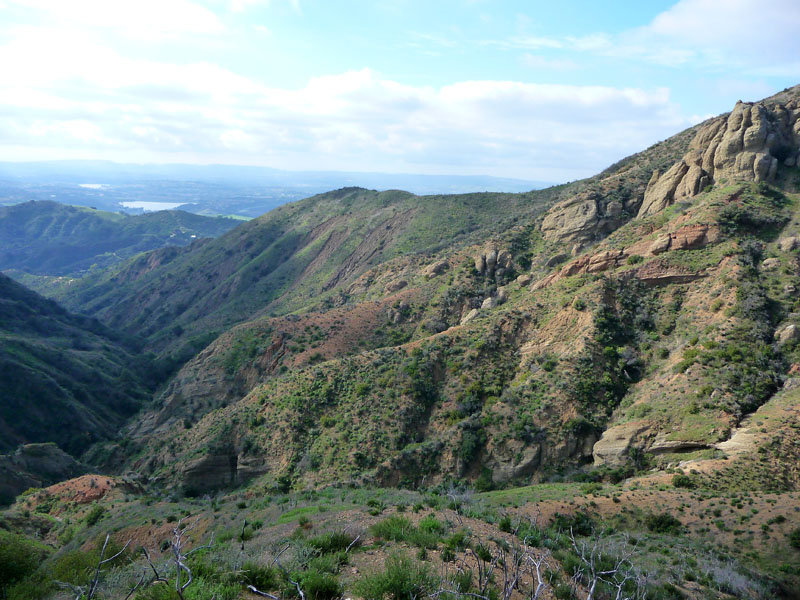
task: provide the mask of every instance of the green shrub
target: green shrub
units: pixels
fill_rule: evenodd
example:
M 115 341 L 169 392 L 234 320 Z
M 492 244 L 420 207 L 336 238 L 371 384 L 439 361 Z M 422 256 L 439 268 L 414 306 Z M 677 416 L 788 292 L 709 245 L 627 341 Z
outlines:
M 7 600 L 41 600 L 49 596 L 53 589 L 53 584 L 49 581 L 40 581 L 35 575 L 7 587 L 5 593 L 5 597 L 2 593 L 2 586 L 0 586 L 0 597 L 3 597 Z
M 21 580 L 35 571 L 43 558 L 47 555 L 48 551 L 43 545 L 20 536 L 0 530 L 0 595 L 5 588 Z
M 444 524 L 431 515 L 428 515 L 420 521 L 418 526 L 420 531 L 427 533 L 442 534 L 445 532 L 446 528 Z
M 433 590 L 435 579 L 429 568 L 408 558 L 394 555 L 387 559 L 384 571 L 366 576 L 357 582 L 354 587 L 355 595 L 372 600 L 409 600 L 424 597 Z
M 174 588 L 174 581 L 170 583 L 157 583 L 146 587 L 137 593 L 134 600 L 179 600 Z
M 391 541 L 406 541 L 411 534 L 415 529 L 413 525 L 409 519 L 404 517 L 395 515 L 374 524 L 370 529 L 373 535 L 384 540 Z
M 512 532 L 512 521 L 510 515 L 504 515 L 498 523 L 498 529 L 503 532 L 508 533 Z
M 330 532 L 315 537 L 308 540 L 308 544 L 317 551 L 322 554 L 334 552 L 341 550 L 345 550 L 352 543 L 354 538 L 349 535 L 342 532 Z
M 682 530 L 682 523 L 676 518 L 670 514 L 665 512 L 666 513 L 652 514 L 648 515 L 645 520 L 645 524 L 650 531 L 656 533 L 679 534 Z
M 86 516 L 85 521 L 88 526 L 92 526 L 96 524 L 100 519 L 105 512 L 105 508 L 101 505 L 95 504 Z
M 790 545 L 795 548 L 800 549 L 800 527 L 799 527 L 790 532 L 788 536 Z
M 679 488 L 694 489 L 697 485 L 697 484 L 694 478 L 688 475 L 682 474 L 677 474 L 673 476 L 672 483 L 674 487 Z
M 584 536 L 588 536 L 592 534 L 594 529 L 595 524 L 593 520 L 587 513 L 581 511 L 571 515 L 565 515 L 557 513 L 553 516 L 552 527 L 557 530 L 566 531 L 570 531 L 576 535 Z
M 309 569 L 315 570 L 326 573 L 335 574 L 339 572 L 342 565 L 348 564 L 348 554 L 344 551 L 339 551 L 321 555 L 310 560 L 308 564 Z
M 341 598 L 343 589 L 337 578 L 333 575 L 329 573 L 323 573 L 310 568 L 309 570 L 299 573 L 293 573 L 292 579 L 298 582 L 307 600 L 336 600 Z M 290 598 L 298 598 L 299 594 L 295 585 L 286 580 L 281 597 Z
M 277 587 L 278 581 L 278 572 L 274 568 L 258 564 L 251 561 L 245 562 L 242 567 L 243 579 L 243 583 L 253 586 L 261 591 L 273 590 Z

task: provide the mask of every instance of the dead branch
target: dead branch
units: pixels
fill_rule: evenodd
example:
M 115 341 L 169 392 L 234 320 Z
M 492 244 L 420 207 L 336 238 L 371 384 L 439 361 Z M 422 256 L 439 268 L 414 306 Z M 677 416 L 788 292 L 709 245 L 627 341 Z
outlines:
M 247 589 L 252 593 L 259 596 L 269 598 L 273 600 L 280 600 L 279 597 L 259 590 L 252 585 L 247 584 Z
M 91 600 L 95 594 L 99 580 L 100 572 L 102 565 L 103 565 L 114 560 L 124 553 L 131 542 L 131 540 L 129 540 L 120 551 L 110 558 L 104 559 L 105 554 L 110 538 L 110 534 L 107 534 L 104 542 L 94 576 L 89 588 L 86 600 Z

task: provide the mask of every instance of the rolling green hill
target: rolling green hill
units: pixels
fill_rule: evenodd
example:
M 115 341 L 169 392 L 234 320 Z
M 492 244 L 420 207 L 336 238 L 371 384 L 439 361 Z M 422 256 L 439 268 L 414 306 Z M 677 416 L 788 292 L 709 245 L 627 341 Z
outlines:
M 73 206 L 47 201 L 32 201 L 0 208 L 0 270 L 18 272 L 17 277 L 25 274 L 51 276 L 79 276 L 92 269 L 109 267 L 142 252 L 166 246 L 185 246 L 198 238 L 215 237 L 235 227 L 240 222 L 234 219 L 204 217 L 181 211 L 162 211 L 133 216 Z

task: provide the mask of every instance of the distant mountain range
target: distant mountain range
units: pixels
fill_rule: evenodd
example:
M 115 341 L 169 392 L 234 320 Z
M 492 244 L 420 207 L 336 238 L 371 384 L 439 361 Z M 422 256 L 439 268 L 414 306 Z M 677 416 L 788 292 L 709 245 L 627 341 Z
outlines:
M 0 163 L 0 206 L 31 200 L 52 200 L 69 204 L 91 206 L 105 210 L 132 212 L 180 207 L 190 212 L 206 215 L 237 215 L 255 217 L 283 204 L 333 189 L 355 186 L 379 190 L 402 189 L 419 195 L 482 192 L 523 192 L 546 187 L 550 183 L 483 176 L 431 175 L 320 171 L 287 171 L 263 167 L 219 165 L 148 165 L 122 164 L 105 161 L 51 161 L 53 162 Z

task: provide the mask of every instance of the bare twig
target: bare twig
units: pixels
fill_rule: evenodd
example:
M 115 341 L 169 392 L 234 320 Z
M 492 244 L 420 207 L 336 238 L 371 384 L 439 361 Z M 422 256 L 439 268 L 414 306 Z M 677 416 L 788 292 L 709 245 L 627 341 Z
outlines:
M 259 590 L 252 585 L 247 585 L 247 589 L 252 593 L 259 596 L 269 598 L 273 600 L 280 600 L 279 597 Z
M 129 599 L 134 593 L 142 584 L 147 574 L 146 568 L 142 573 L 141 577 L 137 583 L 129 592 L 126 596 L 124 600 L 129 600 Z
M 352 541 L 347 547 L 345 551 L 346 555 L 350 551 L 353 546 L 357 544 L 361 537 L 361 535 L 358 535 L 357 537 L 352 540 Z

